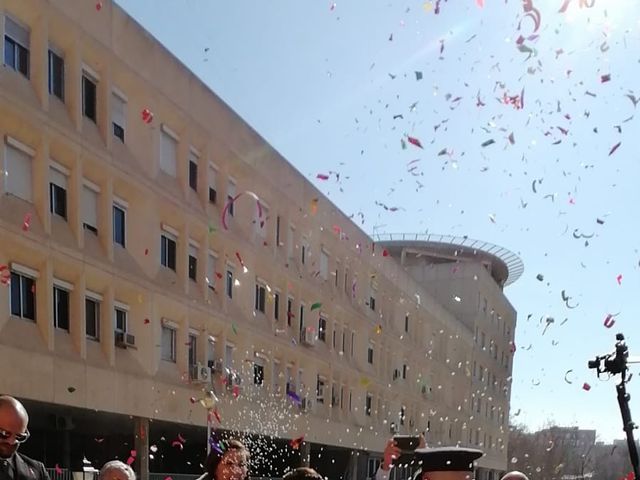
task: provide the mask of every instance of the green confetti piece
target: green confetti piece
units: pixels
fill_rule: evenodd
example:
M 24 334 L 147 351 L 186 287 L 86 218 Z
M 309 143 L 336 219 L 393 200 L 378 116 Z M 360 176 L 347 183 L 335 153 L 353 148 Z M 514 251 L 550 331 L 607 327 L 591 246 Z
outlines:
M 232 330 L 235 335 L 237 335 L 237 329 L 235 324 L 232 324 Z
M 210 234 L 216 231 L 216 229 L 213 225 L 209 225 L 208 229 Z
M 313 304 L 312 305 L 310 310 L 312 311 L 318 309 L 322 307 L 322 303 L 321 302 L 317 302 Z

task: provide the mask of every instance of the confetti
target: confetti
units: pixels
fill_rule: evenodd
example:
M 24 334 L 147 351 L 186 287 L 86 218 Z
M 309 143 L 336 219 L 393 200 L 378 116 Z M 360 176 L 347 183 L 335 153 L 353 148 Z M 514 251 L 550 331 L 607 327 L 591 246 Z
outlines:
M 415 138 L 416 137 L 407 136 L 407 141 L 413 145 L 417 147 L 422 149 L 423 147 L 419 139 Z
M 292 391 L 288 391 L 287 394 L 288 397 L 295 403 L 299 405 L 301 404 L 301 400 L 299 396 L 294 392 Z
M 588 391 L 592 388 L 591 387 L 588 383 L 585 382 L 582 387 L 583 390 Z
M 311 311 L 315 311 L 313 310 L 320 309 L 322 307 L 322 303 L 321 302 L 317 302 L 313 304 L 312 303 L 310 310 Z
M 145 325 L 149 324 L 150 322 L 151 321 L 147 318 L 145 318 L 143 322 Z
M 237 328 L 235 324 L 236 323 L 232 323 L 232 330 L 235 335 L 239 334 L 237 332 Z
M 544 276 L 541 274 L 537 274 L 536 278 L 538 281 L 542 281 L 544 280 Z
M 27 213 L 24 217 L 22 226 L 22 230 L 26 232 L 27 231 L 30 229 L 31 222 L 32 218 L 32 214 L 31 213 Z
M 602 75 L 600 81 L 601 79 L 601 83 L 605 83 L 610 81 L 611 79 L 611 75 L 609 74 L 604 74 L 606 75 Z
M 184 449 L 184 445 L 178 440 L 173 440 L 171 444 L 172 447 L 176 447 L 180 450 L 182 451 Z
M 316 176 L 317 179 L 325 181 L 329 179 L 330 178 L 329 175 L 318 173 Z
M 72 386 L 69 386 L 67 389 L 68 392 L 70 393 L 74 393 L 76 390 L 76 388 Z
M 620 274 L 618 276 L 617 274 L 616 280 L 619 286 L 620 285 L 621 285 L 622 280 L 623 276 L 624 275 Z
M 613 146 L 609 152 L 608 156 L 609 155 L 610 156 L 620 147 L 621 143 L 622 142 L 619 142 Z
M 299 449 L 301 445 L 304 441 L 304 435 L 299 437 L 298 437 L 291 440 L 289 443 L 292 449 L 297 450 Z
M 423 76 L 423 73 L 420 71 L 415 71 L 416 81 L 418 81 L 422 80 Z
M 150 124 L 153 120 L 153 114 L 148 108 L 144 108 L 141 113 L 141 117 L 144 123 L 146 124 Z
M 0 283 L 4 286 L 6 286 L 10 284 L 11 278 L 11 272 L 8 266 L 6 265 L 0 265 Z
M 385 257 L 389 256 L 389 253 L 387 249 L 383 249 L 382 256 Z
M 564 379 L 566 383 L 570 384 L 574 383 L 568 379 L 569 374 L 573 372 L 573 371 L 574 370 L 570 369 L 568 370 L 567 370 L 564 376 Z
M 96 3 L 95 7 L 97 11 L 100 11 L 101 10 L 103 5 L 101 1 L 100 1 Z
M 378 335 L 382 333 L 382 327 L 381 325 L 377 325 L 375 329 L 375 333 L 378 334 Z
M 615 319 L 614 319 L 612 314 L 608 314 L 605 318 L 604 322 L 604 326 L 607 328 L 612 328 L 615 323 Z
M 495 141 L 494 139 L 491 139 L 487 140 L 481 144 L 481 148 L 482 146 L 483 148 L 491 145 L 495 143 Z

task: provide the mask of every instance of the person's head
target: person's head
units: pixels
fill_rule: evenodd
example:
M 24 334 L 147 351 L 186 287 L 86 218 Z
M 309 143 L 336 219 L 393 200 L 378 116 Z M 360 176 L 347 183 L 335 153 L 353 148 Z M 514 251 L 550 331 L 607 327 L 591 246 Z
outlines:
M 17 450 L 20 444 L 24 442 L 29 438 L 28 425 L 29 417 L 22 403 L 13 397 L 6 395 L 0 395 L 0 458 L 10 458 Z
M 283 480 L 324 480 L 322 476 L 317 472 L 313 469 L 308 467 L 299 467 L 289 472 L 283 476 Z
M 529 480 L 527 476 L 523 473 L 518 471 L 512 471 L 507 473 L 501 477 L 501 480 Z
M 249 463 L 250 457 L 249 452 L 245 445 L 239 441 L 234 439 L 220 441 L 211 451 L 206 461 L 206 469 L 209 475 L 212 480 L 244 480 L 248 478 L 249 474 Z
M 113 460 L 104 464 L 98 475 L 98 480 L 136 480 L 136 475 L 132 468 L 128 465 L 118 460 Z
M 422 480 L 473 480 L 474 462 L 484 454 L 481 450 L 453 447 L 443 447 L 441 448 L 428 448 L 418 449 L 415 451 L 414 458 L 421 466 L 421 472 L 419 478 Z

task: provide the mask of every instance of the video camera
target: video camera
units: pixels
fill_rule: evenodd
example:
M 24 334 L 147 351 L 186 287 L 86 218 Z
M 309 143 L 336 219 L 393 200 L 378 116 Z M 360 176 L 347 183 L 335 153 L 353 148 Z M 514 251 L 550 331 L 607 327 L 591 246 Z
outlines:
M 624 336 L 621 332 L 616 335 L 616 342 L 614 352 L 604 355 L 595 357 L 595 360 L 589 360 L 588 365 L 589 369 L 596 369 L 598 377 L 602 373 L 610 373 L 611 375 L 622 374 L 623 380 L 626 376 L 628 355 L 628 346 L 626 345 Z

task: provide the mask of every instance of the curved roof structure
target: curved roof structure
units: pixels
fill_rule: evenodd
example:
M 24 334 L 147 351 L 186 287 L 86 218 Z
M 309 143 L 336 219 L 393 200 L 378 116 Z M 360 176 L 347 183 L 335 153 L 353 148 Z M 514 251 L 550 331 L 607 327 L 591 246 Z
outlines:
M 388 249 L 392 255 L 399 254 L 403 249 L 412 248 L 420 251 L 421 255 L 436 259 L 476 259 L 480 261 L 488 261 L 491 265 L 491 273 L 494 279 L 501 285 L 507 286 L 519 279 L 525 269 L 522 261 L 516 254 L 505 248 L 485 241 L 477 240 L 464 236 L 441 235 L 424 233 L 381 233 L 371 235 L 374 241 Z

